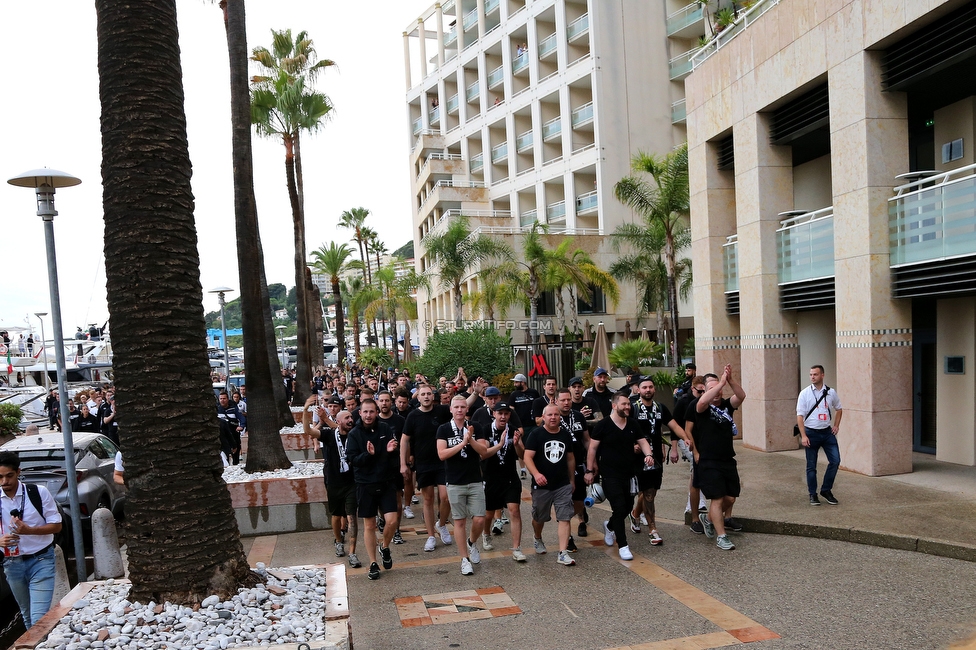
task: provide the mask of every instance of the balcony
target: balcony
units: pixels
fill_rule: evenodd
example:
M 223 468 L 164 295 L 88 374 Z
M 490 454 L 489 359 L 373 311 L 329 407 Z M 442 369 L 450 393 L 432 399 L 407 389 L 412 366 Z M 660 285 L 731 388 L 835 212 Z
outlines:
M 498 164 L 508 159 L 508 146 L 506 141 L 495 146 L 491 150 L 491 160 L 493 164 Z
M 478 18 L 477 7 L 476 7 L 464 14 L 462 22 L 463 28 L 466 31 L 472 28 L 478 22 Z
M 513 60 L 512 67 L 513 73 L 517 73 L 524 69 L 528 66 L 529 62 L 529 58 L 527 52 L 523 52 L 523 53 L 517 56 Z
M 589 25 L 588 18 L 588 14 L 583 14 L 567 26 L 567 41 L 572 42 L 579 37 L 588 32 Z
M 485 12 L 486 16 L 490 15 L 499 9 L 500 0 L 485 0 Z
M 537 209 L 531 209 L 533 210 L 528 210 L 520 214 L 520 227 L 528 227 L 537 222 L 538 220 Z
M 448 114 L 453 114 L 458 112 L 459 106 L 459 97 L 457 92 L 447 99 L 446 106 Z
M 505 210 L 471 210 L 449 209 L 442 214 L 424 236 L 424 241 L 440 232 L 439 231 L 443 230 L 450 221 L 461 217 L 465 217 L 471 222 L 472 226 L 476 226 L 488 219 L 495 219 L 510 220 L 512 216 L 511 211 Z
M 533 145 L 533 132 L 531 129 L 517 136 L 516 141 L 516 151 L 520 154 L 531 150 Z
M 419 135 L 423 127 L 422 118 L 418 117 L 412 123 L 412 135 Z
M 572 111 L 571 115 L 573 128 L 578 128 L 584 125 L 592 123 L 593 119 L 593 104 L 592 101 Z
M 672 124 L 682 124 L 686 123 L 686 99 L 681 99 L 671 104 L 671 114 Z
M 734 315 L 739 314 L 739 285 L 737 255 L 737 235 L 732 235 L 727 237 L 727 241 L 723 246 L 723 266 L 725 282 L 726 308 L 726 312 L 730 315 Z
M 444 45 L 448 46 L 456 41 L 457 37 L 457 31 L 456 27 L 452 27 L 444 36 Z
M 557 35 L 555 32 L 542 40 L 539 45 L 539 58 L 544 59 L 557 50 Z
M 693 66 L 697 67 L 713 54 L 723 47 L 736 36 L 757 20 L 767 11 L 778 4 L 781 0 L 757 0 L 746 12 L 740 12 L 735 22 L 721 31 L 704 46 L 695 52 L 693 59 Z
M 565 201 L 562 200 L 546 206 L 546 214 L 547 222 L 551 223 L 564 222 L 566 217 L 566 210 Z
M 556 117 L 543 124 L 542 130 L 544 142 L 548 142 L 559 137 L 561 133 L 561 117 Z
M 487 79 L 489 89 L 493 89 L 499 85 L 504 81 L 504 71 L 503 66 L 500 65 L 489 72 Z
M 690 38 L 699 36 L 704 33 L 703 16 L 703 8 L 701 4 L 694 2 L 675 12 L 668 16 L 666 24 L 668 36 L 683 38 Z
M 676 80 L 684 79 L 693 71 L 692 57 L 698 50 L 693 49 L 680 54 L 669 61 L 670 80 Z
M 577 216 L 581 216 L 595 212 L 598 210 L 598 192 L 595 190 L 576 197 L 576 210 Z
M 439 107 L 433 107 L 429 112 L 429 123 L 432 125 L 438 124 L 440 120 Z
M 479 82 L 475 81 L 466 88 L 466 100 L 471 103 L 479 97 Z
M 469 168 L 471 173 L 476 173 L 482 171 L 484 166 L 483 153 L 479 153 L 472 157 Z
M 777 230 L 777 255 L 779 284 L 783 284 L 832 277 L 834 273 L 834 251 L 833 210 L 832 206 L 817 211 L 804 213 L 781 220 L 781 228 Z

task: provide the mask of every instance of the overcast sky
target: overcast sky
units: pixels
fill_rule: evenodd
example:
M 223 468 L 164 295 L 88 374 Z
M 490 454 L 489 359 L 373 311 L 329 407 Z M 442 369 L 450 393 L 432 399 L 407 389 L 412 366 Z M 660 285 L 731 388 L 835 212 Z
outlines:
M 340 212 L 360 205 L 373 211 L 369 221 L 392 252 L 412 237 L 402 32 L 433 0 L 251 0 L 247 1 L 248 47 L 271 44 L 270 29 L 307 30 L 321 58 L 333 59 L 339 66 L 319 77 L 318 88 L 328 94 L 336 107 L 333 120 L 318 134 L 303 141 L 308 250 L 330 241 L 348 241 L 349 232 L 335 228 Z M 0 39 L 8 54 L 4 102 L 0 102 L 0 172 L 5 180 L 31 168 L 48 167 L 67 172 L 83 180 L 80 186 L 57 191 L 55 224 L 64 330 L 70 336 L 76 326 L 107 320 L 102 240 L 99 114 L 95 9 L 93 0 L 36 0 L 32 2 L 4 2 L 0 12 Z M 227 50 L 221 11 L 211 0 L 178 0 L 188 133 L 193 179 L 205 310 L 217 309 L 217 300 L 205 291 L 221 285 L 238 289 L 233 207 Z M 0 324 L 23 323 L 27 314 L 50 311 L 42 226 L 31 190 L 0 183 L 0 270 Z M 254 138 L 255 184 L 268 281 L 294 285 L 292 230 L 281 142 Z M 52 334 L 50 315 L 45 322 L 49 338 Z

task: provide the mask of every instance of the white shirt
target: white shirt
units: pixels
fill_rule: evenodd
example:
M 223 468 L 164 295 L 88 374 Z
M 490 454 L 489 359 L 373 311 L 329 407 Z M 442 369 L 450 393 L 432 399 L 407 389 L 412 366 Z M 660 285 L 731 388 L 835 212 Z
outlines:
M 804 428 L 823 429 L 832 426 L 834 413 L 842 408 L 837 391 L 833 388 L 829 388 L 826 398 L 822 399 L 815 410 L 806 418 L 807 414 L 823 393 L 824 385 L 818 390 L 812 385 L 800 392 L 797 402 L 796 411 L 798 416 L 805 417 Z
M 6 492 L 0 489 L 0 508 L 2 508 L 2 526 L 4 534 L 11 534 L 12 530 L 10 512 L 15 509 L 22 509 L 22 521 L 29 526 L 34 527 L 62 521 L 54 499 L 46 487 L 39 485 L 38 488 L 44 513 L 43 517 L 37 512 L 26 492 L 25 486 L 23 482 L 18 481 L 18 488 L 13 498 L 7 496 Z M 20 555 L 37 553 L 54 542 L 54 534 L 45 535 L 21 535 L 18 543 Z
M 114 461 L 114 471 L 124 473 L 124 466 L 121 451 L 117 451 Z

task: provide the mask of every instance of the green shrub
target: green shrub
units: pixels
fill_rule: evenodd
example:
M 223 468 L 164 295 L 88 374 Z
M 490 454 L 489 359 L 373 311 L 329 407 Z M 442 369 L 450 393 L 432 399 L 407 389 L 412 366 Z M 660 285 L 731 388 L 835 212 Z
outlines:
M 676 374 L 661 370 L 655 373 L 652 377 L 656 389 L 659 390 L 665 387 L 672 389 L 681 383 L 681 382 L 677 380 Z M 678 369 L 681 371 L 681 381 L 684 380 L 683 370 Z
M 366 368 L 380 367 L 384 368 L 392 367 L 393 363 L 392 354 L 388 351 L 381 348 L 370 347 L 362 350 L 357 361 L 360 366 Z
M 643 339 L 634 339 L 619 344 L 610 351 L 608 357 L 611 364 L 623 373 L 643 365 L 649 365 L 651 359 L 661 351 L 662 346 Z
M 512 372 L 510 348 L 510 338 L 501 336 L 492 326 L 479 326 L 454 332 L 435 332 L 428 338 L 424 353 L 415 361 L 411 363 L 411 371 L 419 372 L 430 378 L 436 378 L 440 376 L 454 377 L 459 367 L 463 367 L 466 375 L 470 378 L 480 375 L 487 379 Z
M 0 435 L 17 435 L 19 432 L 18 426 L 23 416 L 23 412 L 20 406 L 14 404 L 4 403 L 0 403 Z

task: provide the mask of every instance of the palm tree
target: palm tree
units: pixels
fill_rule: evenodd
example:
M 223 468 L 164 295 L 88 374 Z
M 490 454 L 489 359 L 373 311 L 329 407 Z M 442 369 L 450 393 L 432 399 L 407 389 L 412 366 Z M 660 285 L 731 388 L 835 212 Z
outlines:
M 589 255 L 580 249 L 568 253 L 569 245 L 564 242 L 569 264 L 550 264 L 546 270 L 543 284 L 546 290 L 553 291 L 556 300 L 557 314 L 563 321 L 565 328 L 566 312 L 562 290 L 568 289 L 572 314 L 573 332 L 577 332 L 576 303 L 577 292 L 582 291 L 592 295 L 595 287 L 614 297 L 612 301 L 617 302 L 619 296 L 617 284 L 612 274 L 601 269 L 593 263 Z
M 662 254 L 666 270 L 668 303 L 670 311 L 671 356 L 675 359 L 679 358 L 677 343 L 678 310 L 677 252 L 688 231 L 689 197 L 688 164 L 688 152 L 686 143 L 662 157 L 640 152 L 632 159 L 632 169 L 639 174 L 650 174 L 653 185 L 643 176 L 630 176 L 620 180 L 614 187 L 615 197 L 633 209 L 648 228 L 655 226 L 660 228 L 664 240 Z
M 303 194 L 300 190 L 300 136 L 302 132 L 313 132 L 321 128 L 333 108 L 327 96 L 310 89 L 314 72 L 333 63 L 325 60 L 312 64 L 315 52 L 305 32 L 301 32 L 298 39 L 292 41 L 290 29 L 280 32 L 273 31 L 273 51 L 258 46 L 253 52 L 252 59 L 260 64 L 267 74 L 252 78 L 251 115 L 259 134 L 273 138 L 280 138 L 285 148 L 285 169 L 294 227 L 296 297 L 298 352 L 294 400 L 301 403 L 306 399 L 310 388 L 312 339 L 309 315 L 310 311 L 306 277 L 306 254 Z
M 345 281 L 343 290 L 346 296 L 349 307 L 349 312 L 353 321 L 353 333 L 355 354 L 358 361 L 361 352 L 360 333 L 360 319 L 363 315 L 368 305 L 379 297 L 379 292 L 363 282 L 360 278 L 350 277 Z M 360 262 L 356 261 L 350 264 L 350 268 L 356 268 Z
M 406 273 L 397 278 L 395 265 L 379 268 L 374 276 L 381 294 L 366 307 L 366 317 L 372 317 L 381 310 L 389 316 L 393 333 L 393 355 L 394 365 L 399 366 L 398 321 L 398 314 L 403 314 L 407 321 L 417 317 L 417 305 L 414 295 L 417 288 L 421 286 L 429 287 L 429 282 L 425 276 L 416 273 L 415 269 L 411 269 Z M 402 262 L 402 257 L 397 259 Z
M 107 300 L 112 330 L 117 405 L 124 423 L 121 435 L 127 465 L 130 597 L 145 602 L 197 603 L 212 593 L 228 599 L 242 586 L 255 585 L 256 577 L 248 568 L 219 457 L 218 428 L 209 373 L 192 190 L 175 0 L 97 0 L 99 98 L 101 111 L 104 246 Z
M 481 263 L 495 259 L 506 260 L 511 259 L 513 254 L 511 248 L 504 243 L 482 234 L 472 237 L 468 219 L 462 215 L 448 224 L 445 232 L 426 238 L 424 245 L 432 266 L 436 266 L 442 288 L 452 290 L 455 323 L 459 329 L 462 324 L 462 300 L 461 285 L 473 267 Z
M 379 234 L 371 227 L 363 227 L 362 232 L 364 239 L 364 243 L 367 255 L 371 252 L 375 257 L 377 264 L 377 272 L 380 268 L 381 262 L 381 255 L 389 251 L 386 246 L 379 238 Z M 385 314 L 381 314 L 383 328 L 382 341 L 382 347 L 386 350 L 386 323 Z M 377 324 L 374 316 L 372 320 L 374 334 L 377 334 Z M 373 281 L 371 269 L 368 276 L 371 285 Z
M 469 294 L 466 298 L 472 309 L 477 311 L 487 320 L 492 321 L 496 320 L 496 308 L 503 313 L 512 303 L 509 296 L 505 291 L 505 284 L 499 281 L 499 268 L 493 266 L 482 269 L 478 274 L 478 285 L 481 290 Z
M 353 252 L 346 244 L 338 245 L 331 241 L 328 247 L 324 245 L 312 252 L 313 266 L 316 271 L 329 277 L 335 303 L 336 315 L 336 336 L 338 347 L 338 356 L 340 368 L 344 366 L 347 354 L 345 335 L 345 327 L 341 287 L 341 276 Z
M 370 214 L 369 210 L 363 207 L 359 207 L 343 212 L 340 216 L 337 228 L 343 228 L 353 230 L 353 239 L 357 244 L 360 254 L 360 259 L 364 285 L 369 285 L 371 276 L 367 243 L 364 224 L 366 219 Z M 370 337 L 369 326 L 367 322 L 367 337 Z

